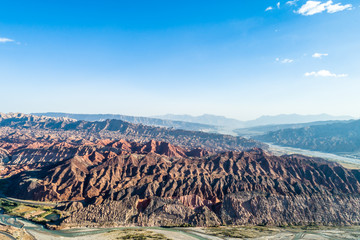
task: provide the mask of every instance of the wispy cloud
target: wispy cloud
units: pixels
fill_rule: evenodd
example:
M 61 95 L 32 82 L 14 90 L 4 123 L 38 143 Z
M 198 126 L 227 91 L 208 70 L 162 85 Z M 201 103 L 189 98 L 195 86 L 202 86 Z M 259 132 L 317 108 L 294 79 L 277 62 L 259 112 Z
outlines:
M 329 13 L 333 13 L 346 10 L 347 8 L 348 10 L 352 9 L 352 4 L 347 4 L 343 5 L 340 3 L 334 4 L 332 0 L 330 0 L 326 2 L 316 1 L 310 1 L 312 0 L 308 1 L 303 5 L 301 7 L 297 12 L 299 14 L 306 16 L 308 16 L 324 12 L 325 11 Z
M 272 6 L 270 6 L 266 8 L 265 11 L 269 11 L 274 10 L 274 7 Z M 277 2 L 276 7 L 277 9 L 281 9 L 280 8 L 281 3 L 279 2 Z
M 329 5 L 327 8 L 328 13 L 333 13 L 341 11 L 348 10 L 346 9 L 350 10 L 352 9 L 352 5 L 351 4 L 341 5 L 341 3 L 336 3 L 338 4 Z
M 5 38 L 0 38 L 0 43 L 14 42 L 14 40 L 13 39 Z
M 315 53 L 311 56 L 314 58 L 322 58 L 324 56 L 328 56 L 328 54 L 326 53 Z
M 284 59 L 276 58 L 276 60 L 275 58 L 276 62 L 280 62 L 281 63 L 286 64 L 294 62 L 294 61 L 295 60 L 286 58 Z
M 287 1 L 286 4 L 292 6 L 297 5 L 297 2 L 300 0 L 290 0 L 292 1 Z
M 305 73 L 305 76 L 308 77 L 312 76 L 317 77 L 332 77 L 339 78 L 346 77 L 349 75 L 347 74 L 339 74 L 331 73 L 330 71 L 326 70 L 322 70 L 315 72 L 316 71 L 310 72 Z

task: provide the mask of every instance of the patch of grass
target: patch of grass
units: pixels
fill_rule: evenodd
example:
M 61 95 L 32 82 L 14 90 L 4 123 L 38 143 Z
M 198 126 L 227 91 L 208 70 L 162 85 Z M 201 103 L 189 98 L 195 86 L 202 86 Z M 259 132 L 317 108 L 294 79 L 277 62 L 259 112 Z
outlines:
M 7 201 L 9 200 L 0 199 L 0 208 L 2 208 L 6 214 L 12 213 L 14 209 L 20 205 L 21 204 L 19 204 L 15 202 Z
M 289 229 L 300 230 L 326 230 L 335 228 L 333 226 L 329 226 L 319 225 L 315 223 L 311 223 L 307 225 L 289 225 L 288 227 Z
M 171 240 L 162 234 L 156 233 L 150 231 L 139 229 L 125 229 L 123 230 L 117 231 L 114 233 L 118 236 L 117 237 L 116 239 L 123 240 Z
M 174 225 L 165 225 L 160 227 L 167 228 L 177 228 L 175 227 L 179 228 L 194 227 L 194 226 L 188 223 L 182 223 L 184 224 Z
M 54 222 L 60 219 L 61 215 L 61 211 L 51 208 L 52 207 L 36 206 L 34 205 L 17 203 L 9 200 L 4 199 L 0 199 L 0 208 L 2 208 L 6 214 L 22 217 L 37 223 L 43 224 L 51 222 Z
M 254 238 L 263 236 L 267 235 L 271 235 L 275 234 L 279 232 L 280 231 L 275 228 L 270 228 L 262 226 L 243 226 L 239 227 L 217 227 L 207 228 L 206 231 L 208 234 L 220 237 L 242 238 Z

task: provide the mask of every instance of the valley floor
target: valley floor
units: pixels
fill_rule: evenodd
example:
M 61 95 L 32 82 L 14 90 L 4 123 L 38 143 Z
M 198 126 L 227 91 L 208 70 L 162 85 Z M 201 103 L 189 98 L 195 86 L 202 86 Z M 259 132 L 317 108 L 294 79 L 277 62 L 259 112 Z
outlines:
M 222 240 L 245 239 L 267 240 L 268 239 L 290 239 L 294 240 L 303 239 L 311 239 L 315 240 L 330 239 L 360 239 L 360 226 L 344 227 L 330 227 L 312 226 L 302 227 L 298 226 L 282 227 L 248 226 L 201 228 L 171 228 L 149 227 L 115 228 L 91 228 L 71 229 L 56 231 L 52 230 L 48 230 L 37 224 L 17 218 L 12 217 L 7 215 L 1 214 L 0 219 L 0 226 L 5 229 L 1 229 L 4 234 L 0 234 L 0 239 L 17 239 L 20 231 L 24 233 L 20 239 L 56 240 L 60 239 L 64 240 L 68 239 L 83 240 L 97 239 L 102 240 L 128 239 L 139 240 L 147 239 L 158 240 Z M 21 224 L 22 228 L 16 230 Z M 14 238 L 10 238 L 11 234 Z
M 89 230 L 85 229 L 77 232 L 78 233 L 82 232 L 89 235 L 70 237 L 66 237 L 54 235 L 47 233 L 34 230 L 27 230 L 31 235 L 40 240 L 74 239 L 80 240 L 101 239 L 105 240 L 126 239 L 149 239 L 166 240 L 170 239 L 177 240 L 221 240 L 244 239 L 264 240 L 271 239 L 291 239 L 289 240 L 308 239 L 318 240 L 327 239 L 359 239 L 360 235 L 360 228 L 340 228 L 326 229 L 310 230 L 287 228 L 279 229 L 281 230 L 275 228 L 274 232 L 263 232 L 259 230 L 248 228 L 245 231 L 243 227 L 238 228 L 234 227 L 229 232 L 229 228 L 223 228 L 216 232 L 210 230 L 205 228 L 190 228 L 178 229 L 156 228 L 137 228 L 118 230 L 109 230 L 108 232 L 93 234 L 89 233 Z
M 269 151 L 275 155 L 294 154 L 299 154 L 312 157 L 316 157 L 326 159 L 330 161 L 338 162 L 339 163 L 345 167 L 351 169 L 360 169 L 360 154 L 349 155 L 339 155 L 328 153 L 297 148 L 282 146 L 277 145 L 270 143 L 265 143 L 269 145 Z

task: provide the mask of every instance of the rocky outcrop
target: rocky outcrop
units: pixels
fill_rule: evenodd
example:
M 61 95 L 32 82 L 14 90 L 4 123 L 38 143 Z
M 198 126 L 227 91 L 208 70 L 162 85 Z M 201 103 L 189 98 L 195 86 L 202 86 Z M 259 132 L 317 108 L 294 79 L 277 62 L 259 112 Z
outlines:
M 240 193 L 227 195 L 224 199 L 220 215 L 226 224 L 242 225 L 246 224 L 261 225 L 306 225 L 310 224 L 325 225 L 339 225 L 360 224 L 360 196 L 357 194 L 340 194 L 320 193 L 289 195 L 272 194 L 252 192 L 244 192 Z
M 84 208 L 74 209 L 68 209 L 68 216 L 62 224 L 63 227 L 76 226 L 97 226 L 101 225 L 114 226 L 208 226 L 231 225 L 275 225 L 279 226 L 294 225 L 341 225 L 360 224 L 360 218 L 359 214 L 360 208 L 360 196 L 356 194 L 343 195 L 324 193 L 318 193 L 310 195 L 303 194 L 290 196 L 286 195 L 261 193 L 255 192 L 242 192 L 225 196 L 223 202 L 211 207 L 205 206 L 193 208 L 184 205 L 178 200 L 155 197 L 151 198 L 145 210 L 139 211 L 135 211 L 135 204 L 140 201 L 135 197 L 131 199 L 126 198 L 120 201 L 107 200 L 100 205 L 92 204 Z
M 135 219 L 138 214 L 137 205 L 138 197 L 136 196 L 131 198 L 120 201 L 116 201 L 106 200 L 101 204 L 91 204 L 85 207 L 80 204 L 82 203 L 74 204 L 67 209 L 69 214 L 63 222 L 62 225 L 67 227 L 78 226 L 89 226 L 87 227 L 96 226 L 128 226 L 135 225 Z
M 6 163 L 10 160 L 8 151 L 7 151 L 4 149 L 0 148 L 0 163 Z
M 137 196 L 129 198 L 125 198 L 121 201 L 106 200 L 101 204 L 91 204 L 85 207 L 84 207 L 79 203 L 71 205 L 66 208 L 68 215 L 61 224 L 62 227 L 70 227 L 85 226 L 89 227 L 96 226 L 180 226 L 216 226 L 221 224 L 221 221 L 215 213 L 205 206 L 196 209 L 188 207 L 182 204 L 178 200 L 155 197 L 151 198 L 146 208 L 140 211 L 137 206 L 140 201 Z

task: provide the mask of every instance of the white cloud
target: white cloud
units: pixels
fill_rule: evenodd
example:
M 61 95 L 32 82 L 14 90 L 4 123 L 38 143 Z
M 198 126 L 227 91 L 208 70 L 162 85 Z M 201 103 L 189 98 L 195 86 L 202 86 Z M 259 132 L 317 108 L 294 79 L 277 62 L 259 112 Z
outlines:
M 278 62 L 285 64 L 291 63 L 295 61 L 292 59 L 288 59 L 286 58 L 282 60 L 279 58 L 274 59 Z
M 351 4 L 341 5 L 341 3 L 336 3 L 338 4 L 329 5 L 327 9 L 328 13 L 333 13 L 346 10 L 347 9 L 351 10 L 352 9 L 352 5 Z
M 305 76 L 308 77 L 312 76 L 317 77 L 333 77 L 337 78 L 346 77 L 349 75 L 347 74 L 339 74 L 331 73 L 330 71 L 326 70 L 321 70 L 317 72 L 312 71 L 314 72 L 309 72 L 305 73 Z
M 282 63 L 291 63 L 295 60 L 291 59 L 285 59 L 280 62 Z
M 317 13 L 320 13 L 326 10 L 326 4 L 328 3 L 323 3 L 323 4 L 319 1 L 308 1 L 297 11 L 299 14 L 306 15 L 313 15 Z
M 287 1 L 286 4 L 292 6 L 296 5 L 299 0 L 290 0 L 292 1 Z
M 266 8 L 265 11 L 269 11 L 274 10 L 274 7 L 270 6 Z M 277 8 L 280 9 L 280 3 L 279 1 L 276 5 Z
M 0 38 L 0 43 L 14 42 L 14 40 L 7 38 Z
M 328 56 L 328 54 L 326 53 L 315 53 L 311 56 L 314 58 L 322 58 L 324 56 Z
M 348 9 L 352 9 L 352 5 L 351 4 L 341 5 L 341 3 L 333 4 L 332 0 L 327 1 L 327 2 L 316 1 L 308 0 L 297 12 L 297 13 L 303 15 L 308 16 L 312 15 L 326 11 L 329 13 L 333 13 L 341 11 Z

